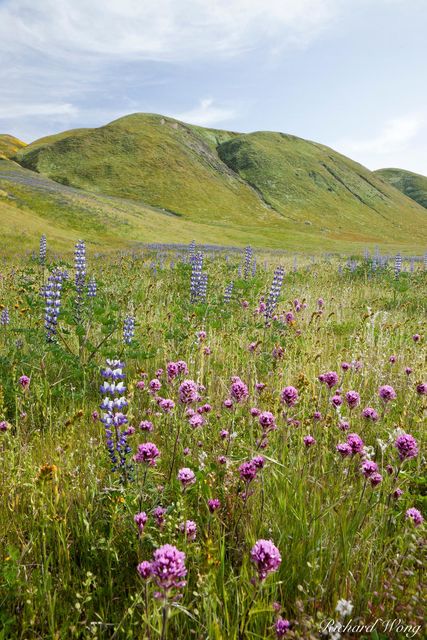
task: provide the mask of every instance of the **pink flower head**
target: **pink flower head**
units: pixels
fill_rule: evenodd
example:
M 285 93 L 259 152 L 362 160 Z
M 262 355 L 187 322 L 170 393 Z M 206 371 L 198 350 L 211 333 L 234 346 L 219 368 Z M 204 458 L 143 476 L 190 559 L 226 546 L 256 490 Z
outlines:
M 250 409 L 250 413 L 252 417 L 256 417 L 260 415 L 261 413 L 260 409 L 256 408 L 257 407 L 253 407 Z
M 239 467 L 239 474 L 242 480 L 248 483 L 254 480 L 257 474 L 258 468 L 252 460 L 251 461 L 242 463 Z
M 232 408 L 233 404 L 232 400 L 229 398 L 227 398 L 223 403 L 224 407 L 228 408 Z
M 363 440 L 362 440 L 358 434 L 353 433 L 348 435 L 347 439 L 347 443 L 350 447 L 353 455 L 359 454 L 363 452 L 364 444 Z
M 308 435 L 303 438 L 304 444 L 307 448 L 308 448 L 316 444 L 316 442 L 315 438 L 310 435 Z
M 418 509 L 414 508 L 410 508 L 406 511 L 405 516 L 407 520 L 411 520 L 414 525 L 414 526 L 418 527 L 419 526 L 423 523 L 424 519 L 421 513 Z
M 175 378 L 179 375 L 179 371 L 177 363 L 170 361 L 167 365 L 166 370 L 167 368 L 167 376 L 169 381 L 173 380 Z
M 398 451 L 400 460 L 404 460 L 413 458 L 418 455 L 418 447 L 417 442 L 413 436 L 409 434 L 405 433 L 400 435 L 396 438 L 395 445 Z
M 419 341 L 421 336 L 418 334 L 414 334 L 412 337 L 412 338 L 414 342 L 418 342 Z
M 229 431 L 224 429 L 223 428 L 220 432 L 220 435 L 221 439 L 225 440 L 226 439 L 229 437 Z
M 137 565 L 137 571 L 141 578 L 146 579 L 148 579 L 152 574 L 152 572 L 151 563 L 147 561 L 143 561 Z
M 298 391 L 295 387 L 291 386 L 286 386 L 281 392 L 281 401 L 287 405 L 287 406 L 291 407 L 295 405 L 298 399 Z
M 279 567 L 281 563 L 281 556 L 279 551 L 271 540 L 260 539 L 253 546 L 250 554 L 252 562 L 256 565 L 259 579 L 261 582 L 266 578 L 268 574 L 275 572 Z
M 197 336 L 199 340 L 199 342 L 201 342 L 205 340 L 207 336 L 206 332 L 203 330 L 198 332 Z
M 0 432 L 6 432 L 8 430 L 9 426 L 9 425 L 5 420 L 1 420 L 3 421 L 0 421 Z
M 274 415 L 270 412 L 268 411 L 263 411 L 263 412 L 259 414 L 259 422 L 263 430 L 273 430 L 277 428 L 276 426 L 275 419 Z
M 339 443 L 336 447 L 336 449 L 341 456 L 343 457 L 347 457 L 352 455 L 352 450 L 351 446 L 347 443 Z
M 319 298 L 317 302 L 317 305 L 319 309 L 322 309 L 324 306 L 324 302 L 323 298 Z
M 375 472 L 369 476 L 369 479 L 372 487 L 378 486 L 382 481 L 383 479 L 381 474 L 377 472 Z
M 266 384 L 264 383 L 256 383 L 255 388 L 258 393 L 260 393 L 266 386 Z
M 284 617 L 279 616 L 276 621 L 275 624 L 275 628 L 276 638 L 280 638 L 284 637 L 290 628 L 290 623 L 288 620 L 283 618 Z
M 178 589 L 184 587 L 186 583 L 184 579 L 187 573 L 185 565 L 185 553 L 180 551 L 174 546 L 169 544 L 165 544 L 154 552 L 153 560 L 151 564 L 151 569 L 152 575 L 158 587 L 165 596 L 172 589 Z
M 360 404 L 360 397 L 359 393 L 353 390 L 351 390 L 346 393 L 346 400 L 348 405 L 351 410 Z
M 341 368 L 343 371 L 347 371 L 351 368 L 351 364 L 345 361 L 341 363 Z
M 232 377 L 232 383 L 230 389 L 230 394 L 232 399 L 239 403 L 246 399 L 249 395 L 247 385 L 237 376 Z
M 28 376 L 24 375 L 22 375 L 19 379 L 19 383 L 24 390 L 25 390 L 29 387 L 30 383 L 30 379 Z
M 396 393 L 392 386 L 388 385 L 384 385 L 379 388 L 379 389 L 378 393 L 382 400 L 386 403 L 396 398 Z
M 295 320 L 295 317 L 292 311 L 290 311 L 285 314 L 285 320 L 288 325 L 290 325 L 294 324 Z
M 196 482 L 196 478 L 194 472 L 189 468 L 183 467 L 185 468 L 181 468 L 178 472 L 178 479 L 182 486 L 184 488 L 188 487 L 192 485 Z
M 195 429 L 204 425 L 204 420 L 203 416 L 197 413 L 196 413 L 189 418 L 189 423 L 192 428 Z
M 367 407 L 363 409 L 362 414 L 363 418 L 364 418 L 373 422 L 376 422 L 379 418 L 377 411 L 371 407 Z
M 197 526 L 195 522 L 191 520 L 187 520 L 184 522 L 180 523 L 179 527 L 179 531 L 185 535 L 186 539 L 190 541 L 194 541 L 196 539 L 197 533 Z
M 427 382 L 423 383 L 421 383 L 417 385 L 416 390 L 419 396 L 420 395 L 427 395 Z
M 134 521 L 137 526 L 138 529 L 140 534 L 142 534 L 146 523 L 148 519 L 148 515 L 144 512 L 140 512 L 142 513 L 137 513 L 134 517 Z
M 167 414 L 171 413 L 175 406 L 174 400 L 166 398 L 162 398 L 159 403 L 159 407 Z
M 153 425 L 151 421 L 145 420 L 140 422 L 139 427 L 142 431 L 146 431 L 149 432 L 153 431 Z
M 154 393 L 158 392 L 161 388 L 161 382 L 156 378 L 154 379 L 152 379 L 149 383 L 149 387 L 150 391 Z
M 314 421 L 318 421 L 322 420 L 322 415 L 320 411 L 315 411 L 313 415 L 313 419 Z
M 338 426 L 341 431 L 345 431 L 349 430 L 350 426 L 349 422 L 344 420 L 341 420 L 338 425 Z
M 391 355 L 389 358 L 389 362 L 392 364 L 396 363 L 397 359 L 395 355 Z
M 182 404 L 190 404 L 197 401 L 199 397 L 198 388 L 197 384 L 191 380 L 184 380 L 182 384 L 180 385 L 179 390 L 179 399 Z
M 396 488 L 393 492 L 392 496 L 393 496 L 394 499 L 399 499 L 403 493 L 403 490 L 399 488 Z
M 361 471 L 363 475 L 367 478 L 368 478 L 378 471 L 378 465 L 373 461 L 369 460 L 365 460 L 362 464 L 361 467 Z
M 338 384 L 339 379 L 338 374 L 334 371 L 329 371 L 329 372 L 322 374 L 318 377 L 319 381 L 325 384 L 331 389 Z
M 331 404 L 336 407 L 338 407 L 342 405 L 343 401 L 341 395 L 337 394 L 335 394 L 331 399 Z
M 412 368 L 410 367 L 405 367 L 405 373 L 408 377 L 412 372 Z
M 147 463 L 151 466 L 155 466 L 157 457 L 159 457 L 160 453 L 158 449 L 154 443 L 150 442 L 147 442 L 142 444 L 138 445 L 137 452 L 133 457 L 133 461 L 140 463 Z
M 142 390 L 145 388 L 145 381 L 143 380 L 138 380 L 136 384 L 137 389 Z
M 209 499 L 207 502 L 210 513 L 213 513 L 221 507 L 221 505 L 220 500 L 215 498 L 216 499 Z
M 187 375 L 188 373 L 188 367 L 186 362 L 182 360 L 180 360 L 176 362 L 176 363 L 178 370 L 179 373 L 182 374 Z
M 153 509 L 153 515 L 156 521 L 157 526 L 162 527 L 164 523 L 165 520 L 166 510 L 163 506 L 158 506 Z

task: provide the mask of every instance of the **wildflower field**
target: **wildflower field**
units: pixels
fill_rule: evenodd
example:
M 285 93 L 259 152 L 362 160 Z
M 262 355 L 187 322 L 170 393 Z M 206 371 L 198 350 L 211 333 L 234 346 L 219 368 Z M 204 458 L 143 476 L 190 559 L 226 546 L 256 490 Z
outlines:
M 133 252 L 104 255 L 87 252 L 84 241 L 77 242 L 74 254 L 59 256 L 50 251 L 43 236 L 39 253 L 3 261 L 0 278 L 0 523 L 0 639 L 160 639 L 233 640 L 273 638 L 420 638 L 424 636 L 425 495 L 426 353 L 427 259 L 375 254 L 348 258 L 194 246 L 148 246 Z

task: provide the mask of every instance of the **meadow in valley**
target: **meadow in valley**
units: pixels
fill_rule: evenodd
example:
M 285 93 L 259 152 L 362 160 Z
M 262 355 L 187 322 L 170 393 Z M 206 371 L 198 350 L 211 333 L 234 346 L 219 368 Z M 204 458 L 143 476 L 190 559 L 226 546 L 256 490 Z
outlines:
M 0 523 L 0 640 L 155 639 L 235 640 L 273 638 L 319 639 L 423 637 L 426 485 L 425 468 L 427 260 L 369 253 L 356 257 L 294 255 L 286 252 L 187 245 L 159 245 L 109 254 L 87 252 L 83 241 L 58 256 L 41 239 L 40 252 L 8 258 L 0 268 Z

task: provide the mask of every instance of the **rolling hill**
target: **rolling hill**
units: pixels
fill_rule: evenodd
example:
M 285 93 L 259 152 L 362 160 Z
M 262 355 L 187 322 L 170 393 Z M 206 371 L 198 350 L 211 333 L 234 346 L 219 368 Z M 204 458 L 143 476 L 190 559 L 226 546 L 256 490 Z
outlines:
M 0 159 L 7 159 L 12 157 L 16 154 L 18 150 L 26 146 L 25 143 L 18 139 L 13 136 L 6 134 L 0 134 Z
M 195 126 L 155 114 L 132 114 L 97 129 L 77 129 L 46 137 L 18 149 L 12 156 L 16 162 L 0 160 L 0 216 L 6 221 L 5 207 L 16 209 L 30 223 L 33 216 L 38 218 L 37 229 L 44 219 L 59 238 L 80 235 L 105 247 L 152 241 L 184 242 L 192 238 L 207 243 L 262 246 L 295 250 L 362 251 L 364 247 L 377 244 L 390 250 L 424 251 L 427 241 L 427 227 L 424 209 L 374 173 L 324 145 L 281 133 L 259 132 L 244 134 Z M 31 236 L 31 224 L 27 224 L 26 233 Z
M 425 208 L 427 208 L 427 177 L 422 175 L 401 169 L 390 168 L 373 171 L 378 176 L 385 182 L 394 187 Z

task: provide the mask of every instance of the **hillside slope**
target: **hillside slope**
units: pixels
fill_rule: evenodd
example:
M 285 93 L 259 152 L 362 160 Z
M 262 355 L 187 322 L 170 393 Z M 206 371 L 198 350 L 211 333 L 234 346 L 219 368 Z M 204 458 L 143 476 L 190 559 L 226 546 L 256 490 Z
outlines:
M 13 136 L 6 134 L 0 134 L 0 159 L 6 159 L 11 158 L 22 148 L 26 146 L 26 144 Z
M 387 183 L 394 187 L 425 208 L 427 208 L 427 177 L 422 175 L 401 169 L 391 168 L 387 168 L 374 171 L 374 173 Z

